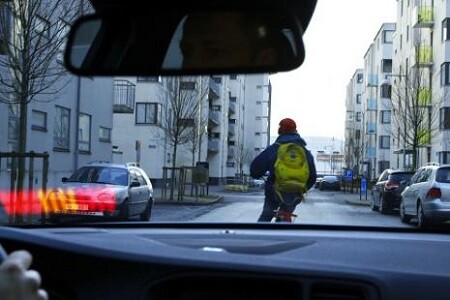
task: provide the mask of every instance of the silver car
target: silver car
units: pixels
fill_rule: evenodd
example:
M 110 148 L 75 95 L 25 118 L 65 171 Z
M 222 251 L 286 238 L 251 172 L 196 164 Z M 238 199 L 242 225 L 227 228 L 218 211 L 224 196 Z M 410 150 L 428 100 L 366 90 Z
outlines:
M 428 165 L 420 168 L 416 171 L 408 185 L 402 193 L 402 200 L 400 204 L 400 217 L 402 222 L 407 223 L 413 218 L 417 217 L 417 223 L 419 228 L 423 228 L 431 225 L 450 221 L 450 165 Z
M 150 220 L 153 203 L 153 189 L 151 181 L 142 169 L 133 165 L 123 165 L 97 162 L 89 164 L 80 168 L 71 177 L 62 179 L 62 185 L 54 191 L 47 201 L 47 206 L 51 207 L 51 221 L 59 221 L 62 216 L 87 216 L 117 217 L 123 220 L 127 220 L 131 217 L 138 215 L 141 221 L 146 221 Z

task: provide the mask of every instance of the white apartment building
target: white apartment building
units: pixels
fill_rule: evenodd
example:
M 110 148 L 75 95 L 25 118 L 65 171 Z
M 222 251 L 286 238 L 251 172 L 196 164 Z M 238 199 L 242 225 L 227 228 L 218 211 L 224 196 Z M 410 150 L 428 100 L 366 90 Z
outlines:
M 33 151 L 37 153 L 47 152 L 49 156 L 49 162 L 48 187 L 55 187 L 59 185 L 63 176 L 69 176 L 79 167 L 91 161 L 110 161 L 112 157 L 111 139 L 112 123 L 113 91 L 113 79 L 101 77 L 90 77 L 82 78 L 66 73 L 52 85 L 43 84 L 35 86 L 34 92 L 45 86 L 49 87 L 37 94 L 35 98 L 30 101 L 26 109 L 27 118 L 26 131 L 26 152 Z M 10 103 L 0 102 L 0 152 L 9 152 L 18 150 L 19 108 L 16 99 L 9 98 Z M 32 34 L 44 34 L 49 35 L 58 22 L 51 22 L 43 17 L 52 15 L 41 11 L 42 15 L 35 19 L 41 23 L 35 24 Z M 0 167 L 0 189 L 9 187 L 12 164 L 10 160 L 2 159 Z M 42 175 L 43 164 L 41 159 L 35 159 L 33 177 L 31 181 L 35 188 L 40 188 L 43 180 Z M 21 23 L 12 21 L 11 33 L 20 32 Z M 26 160 L 25 188 L 29 185 L 29 160 Z M 51 62 L 55 66 L 62 64 L 61 57 L 58 53 Z M 8 52 L 3 47 L 0 51 L 0 59 L 7 59 Z M 11 35 L 8 40 L 10 45 L 16 41 L 20 40 L 20 36 Z M 11 71 L 6 67 L 1 71 L 5 79 Z M 38 69 L 39 61 L 44 56 L 42 52 L 35 62 L 34 67 Z M 45 83 L 44 76 L 35 78 L 36 82 Z M 2 88 L 2 96 L 14 94 Z M 0 45 L 7 45 L 1 39 L 6 37 L 0 35 Z M 42 4 L 42 8 L 47 8 L 46 4 Z M 45 78 L 52 77 L 47 73 Z M 57 71 L 51 70 L 52 75 Z
M 416 143 L 412 143 L 409 137 L 403 138 L 400 134 L 400 138 L 395 141 L 398 150 L 393 158 L 394 163 L 397 167 L 414 169 L 429 162 L 450 163 L 450 99 L 448 93 L 448 87 L 450 83 L 450 1 L 441 1 L 425 0 L 407 1 L 397 1 L 397 29 L 394 41 L 394 61 L 396 80 L 392 82 L 393 90 L 402 88 L 406 91 L 398 95 L 394 100 L 404 103 L 406 99 L 411 99 L 411 91 L 418 100 L 419 105 L 418 109 L 426 116 L 420 123 L 419 136 Z M 411 124 L 405 122 L 406 126 L 399 129 L 405 132 L 412 132 Z M 414 152 L 418 153 L 415 166 L 413 156 Z M 407 95 L 405 86 L 409 87 Z
M 242 157 L 244 150 L 249 149 L 260 148 L 267 143 L 267 127 L 254 129 L 252 139 L 245 136 L 250 123 L 248 118 L 252 118 L 254 125 L 257 115 L 267 122 L 267 104 L 247 103 L 248 99 L 260 99 L 257 101 L 268 101 L 259 85 L 264 85 L 267 75 L 253 75 L 253 80 L 247 81 L 247 75 L 231 75 L 229 76 L 197 77 L 181 77 L 183 93 L 195 93 L 194 101 L 200 101 L 198 119 L 203 122 L 192 121 L 201 138 L 196 140 L 199 146 L 192 148 L 192 142 L 178 145 L 176 163 L 177 167 L 194 165 L 198 162 L 206 162 L 209 166 L 210 184 L 214 185 L 225 182 L 227 177 L 233 177 L 241 171 L 247 173 L 252 156 Z M 163 167 L 172 167 L 173 157 L 173 144 L 164 128 L 170 118 L 174 119 L 171 101 L 174 91 L 168 88 L 169 78 L 154 77 L 116 78 L 115 87 L 113 144 L 115 149 L 114 161 L 123 163 L 130 162 L 137 162 L 149 175 L 156 186 L 163 177 Z M 255 132 L 263 132 L 259 138 L 255 138 Z M 252 111 L 250 115 L 246 115 L 248 111 Z
M 344 150 L 345 144 L 344 140 L 338 138 L 332 137 L 318 137 L 313 136 L 309 137 L 302 137 L 305 141 L 307 145 L 306 148 L 309 149 L 314 158 L 316 169 L 317 175 L 326 175 L 330 174 L 341 175 L 343 174 L 344 162 Z
M 377 177 L 383 170 L 390 167 L 391 153 L 391 88 L 389 80 L 392 72 L 393 38 L 396 26 L 395 23 L 383 23 L 368 50 L 364 56 L 364 83 L 362 94 L 362 110 L 361 114 L 363 135 L 362 137 L 363 153 L 363 175 L 368 178 L 373 179 Z
M 362 137 L 361 133 L 362 125 L 362 96 L 364 81 L 364 69 L 357 69 L 351 79 L 347 86 L 346 95 L 346 112 L 345 135 L 345 144 L 344 159 L 346 168 L 353 170 L 354 177 L 362 173 Z

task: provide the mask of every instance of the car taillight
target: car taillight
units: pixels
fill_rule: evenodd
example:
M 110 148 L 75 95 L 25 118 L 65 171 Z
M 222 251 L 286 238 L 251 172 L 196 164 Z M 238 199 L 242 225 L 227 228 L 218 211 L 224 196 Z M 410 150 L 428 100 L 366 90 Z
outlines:
M 385 191 L 388 190 L 394 189 L 399 187 L 399 184 L 394 182 L 388 182 L 386 183 L 385 183 L 384 187 Z
M 430 198 L 440 198 L 441 196 L 441 192 L 440 188 L 434 187 L 430 189 L 427 193 L 427 197 Z

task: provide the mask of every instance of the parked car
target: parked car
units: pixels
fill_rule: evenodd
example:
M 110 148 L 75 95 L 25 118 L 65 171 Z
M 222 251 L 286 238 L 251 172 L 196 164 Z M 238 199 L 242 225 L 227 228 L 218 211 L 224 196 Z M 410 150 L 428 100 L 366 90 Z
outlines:
M 132 164 L 123 165 L 119 165 L 107 163 L 98 162 L 85 165 L 79 169 L 68 178 L 63 178 L 61 187 L 55 190 L 49 200 L 49 205 L 53 206 L 51 219 L 58 222 L 62 216 L 82 216 L 117 217 L 123 220 L 127 220 L 131 217 L 138 215 L 141 221 L 146 221 L 150 219 L 153 203 L 153 188 L 150 180 L 144 170 Z
M 320 182 L 319 189 L 322 190 L 340 190 L 341 186 L 339 177 L 334 175 L 326 175 L 328 176 L 324 176 Z
M 317 176 L 316 181 L 314 185 L 315 190 L 316 189 L 320 188 L 320 184 L 323 178 L 324 177 L 318 177 Z
M 417 224 L 420 229 L 432 225 L 450 221 L 450 165 L 428 165 L 418 169 L 411 179 L 410 183 L 401 194 L 402 198 L 400 206 L 400 217 L 401 221 L 407 223 L 413 218 L 417 217 Z
M 390 169 L 385 169 L 382 173 L 378 179 L 374 184 L 372 190 L 372 195 L 371 208 L 375 211 L 379 210 L 383 214 L 388 214 L 398 210 L 400 205 L 401 199 L 401 193 L 405 188 L 407 184 L 410 180 L 414 173 L 413 171 L 398 170 Z

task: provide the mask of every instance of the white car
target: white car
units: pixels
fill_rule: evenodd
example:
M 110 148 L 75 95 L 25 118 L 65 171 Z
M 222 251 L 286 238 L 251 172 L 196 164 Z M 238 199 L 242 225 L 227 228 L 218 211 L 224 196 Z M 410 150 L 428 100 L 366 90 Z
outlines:
M 62 216 L 84 216 L 117 217 L 123 220 L 128 220 L 129 218 L 138 215 L 141 221 L 147 221 L 150 219 L 153 205 L 153 189 L 152 184 L 145 171 L 136 166 L 130 165 L 121 165 L 97 162 L 86 165 L 77 170 L 73 175 L 68 178 L 63 178 L 61 187 L 54 190 L 47 201 L 52 210 L 50 214 L 51 220 L 58 222 Z

